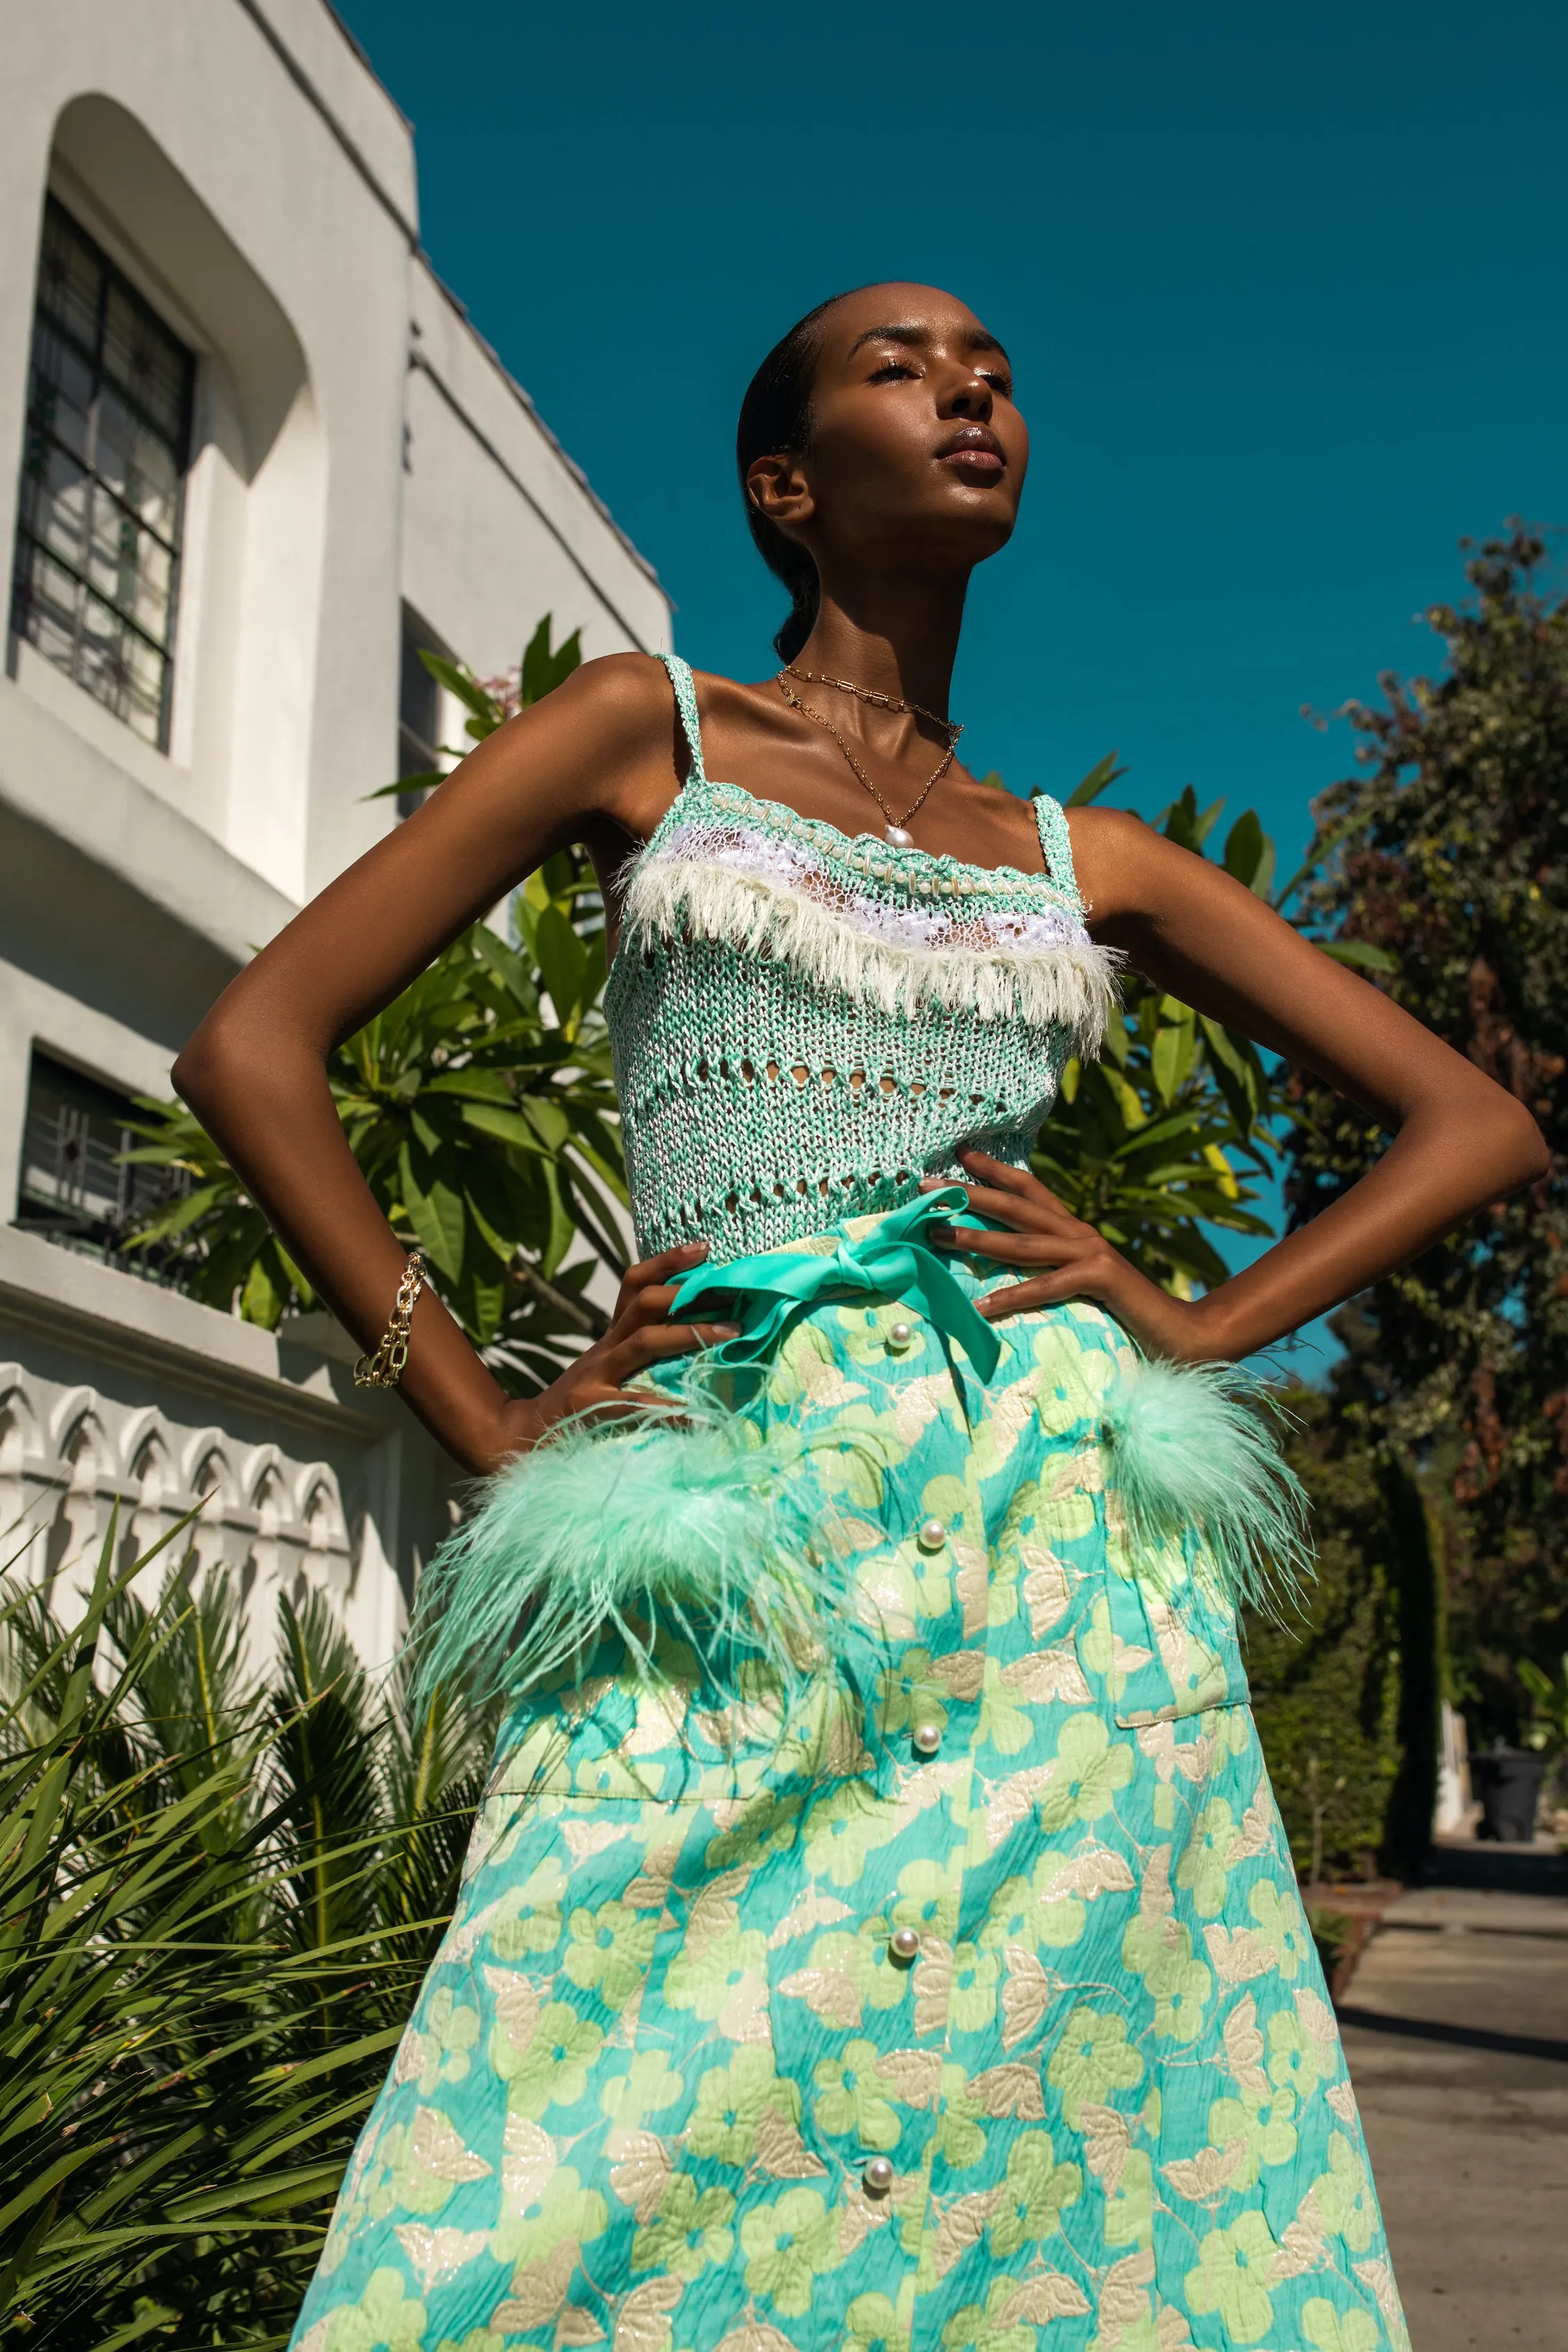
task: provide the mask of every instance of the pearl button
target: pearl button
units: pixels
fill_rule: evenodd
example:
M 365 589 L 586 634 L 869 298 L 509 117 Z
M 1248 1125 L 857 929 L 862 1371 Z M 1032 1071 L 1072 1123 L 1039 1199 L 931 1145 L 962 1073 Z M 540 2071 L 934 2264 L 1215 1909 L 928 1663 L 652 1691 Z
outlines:
M 917 1540 L 922 1549 L 933 1552 L 941 1549 L 946 1540 L 947 1530 L 944 1522 L 934 1517 L 924 1521 L 918 1531 Z
M 880 2198 L 887 2195 L 892 2188 L 894 2177 L 893 2165 L 886 2157 L 875 2157 L 863 2167 L 862 2182 L 868 2195 Z
M 889 1939 L 889 1950 L 897 1960 L 906 1963 L 911 1962 L 918 1956 L 920 1947 L 918 1933 L 913 1927 L 904 1926 L 894 1930 Z
M 936 1723 L 926 1722 L 915 1727 L 913 1733 L 913 1745 L 918 1752 L 926 1756 L 935 1755 L 940 1748 L 942 1740 L 942 1729 Z
M 907 1349 L 911 1343 L 914 1336 L 912 1324 L 905 1320 L 897 1320 L 890 1328 L 887 1334 L 887 1343 L 890 1349 Z

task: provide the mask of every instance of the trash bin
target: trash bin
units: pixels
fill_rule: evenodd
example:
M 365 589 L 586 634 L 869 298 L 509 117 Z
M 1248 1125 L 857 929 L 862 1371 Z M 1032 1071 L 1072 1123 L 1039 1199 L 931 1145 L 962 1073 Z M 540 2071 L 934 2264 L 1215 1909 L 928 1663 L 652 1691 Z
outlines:
M 1471 1781 L 1479 1787 L 1482 1810 L 1479 1835 L 1500 1843 L 1524 1843 L 1533 1842 L 1539 1797 L 1547 1762 L 1542 1754 L 1532 1751 L 1499 1746 L 1470 1758 Z

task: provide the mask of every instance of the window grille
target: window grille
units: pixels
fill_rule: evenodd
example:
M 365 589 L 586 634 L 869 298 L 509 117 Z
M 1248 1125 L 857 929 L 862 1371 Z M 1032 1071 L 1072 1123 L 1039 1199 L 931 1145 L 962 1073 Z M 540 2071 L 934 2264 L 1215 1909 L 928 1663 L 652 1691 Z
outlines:
M 16 1223 L 52 1241 L 162 1280 L 166 1276 L 140 1253 L 123 1255 L 125 1241 L 166 1201 L 191 1190 L 187 1172 L 148 1164 L 125 1165 L 120 1155 L 146 1141 L 130 1125 L 139 1115 L 132 1099 L 34 1049 L 25 1124 Z
M 48 199 L 39 266 L 14 581 L 12 628 L 151 743 L 167 746 L 183 481 L 188 457 L 194 363 L 193 356 L 62 206 Z

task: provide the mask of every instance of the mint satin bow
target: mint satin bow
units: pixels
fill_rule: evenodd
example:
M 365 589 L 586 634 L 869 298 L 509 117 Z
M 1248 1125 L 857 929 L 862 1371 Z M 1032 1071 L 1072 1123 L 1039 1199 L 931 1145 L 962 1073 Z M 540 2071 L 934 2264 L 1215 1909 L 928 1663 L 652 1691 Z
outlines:
M 1000 1358 L 1001 1339 L 958 1284 L 948 1265 L 918 1238 L 931 1224 L 962 1223 L 980 1231 L 990 1229 L 968 1213 L 966 1192 L 956 1184 L 923 1195 L 887 1216 L 858 1241 L 841 1240 L 831 1255 L 776 1250 L 745 1257 L 711 1269 L 699 1265 L 683 1279 L 669 1310 L 673 1320 L 688 1319 L 700 1301 L 712 1312 L 720 1298 L 727 1301 L 727 1318 L 741 1323 L 740 1335 L 719 1343 L 703 1360 L 732 1370 L 759 1373 L 775 1356 L 793 1321 L 819 1299 L 894 1298 L 915 1305 L 946 1338 L 959 1344 L 982 1379 L 988 1381 Z

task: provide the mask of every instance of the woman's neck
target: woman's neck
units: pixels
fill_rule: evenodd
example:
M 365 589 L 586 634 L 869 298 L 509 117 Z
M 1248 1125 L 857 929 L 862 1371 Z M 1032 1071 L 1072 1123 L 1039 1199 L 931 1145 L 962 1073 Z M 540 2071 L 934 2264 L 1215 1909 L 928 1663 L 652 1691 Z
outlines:
M 795 666 L 847 679 L 863 688 L 915 702 L 937 714 L 946 716 L 963 616 L 967 576 L 928 583 L 904 580 L 857 585 L 849 595 L 834 583 L 824 582 L 818 618 Z

